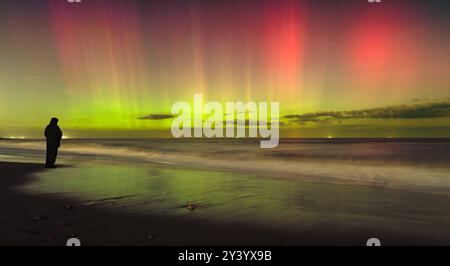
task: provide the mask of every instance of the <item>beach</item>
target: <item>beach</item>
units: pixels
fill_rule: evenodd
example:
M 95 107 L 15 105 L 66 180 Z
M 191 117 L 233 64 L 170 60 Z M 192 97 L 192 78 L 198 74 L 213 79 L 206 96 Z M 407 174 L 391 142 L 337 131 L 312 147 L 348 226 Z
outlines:
M 0 220 L 0 245 L 65 245 L 66 239 L 78 237 L 84 245 L 365 245 L 366 240 L 373 237 L 379 238 L 384 245 L 445 245 L 450 243 L 450 142 L 445 140 L 435 141 L 413 140 L 282 140 L 278 149 L 260 150 L 256 140 L 179 140 L 124 139 L 120 140 L 63 140 L 57 169 L 47 169 L 43 167 L 44 142 L 40 140 L 0 140 L 0 186 L 1 208 L 4 214 Z

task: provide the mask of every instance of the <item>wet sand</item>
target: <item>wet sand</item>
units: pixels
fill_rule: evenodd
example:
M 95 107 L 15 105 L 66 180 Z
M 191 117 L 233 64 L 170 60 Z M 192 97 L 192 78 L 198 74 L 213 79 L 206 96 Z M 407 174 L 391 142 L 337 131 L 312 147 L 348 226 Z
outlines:
M 369 237 L 375 235 L 383 239 L 385 244 L 397 245 L 446 244 L 426 237 L 422 238 L 402 233 L 377 230 L 373 228 L 343 228 L 338 224 L 321 224 L 317 228 L 311 227 L 308 231 L 287 230 L 283 228 L 277 229 L 242 223 L 213 223 L 196 220 L 159 216 L 118 213 L 94 206 L 87 206 L 79 202 L 64 198 L 47 197 L 40 195 L 28 195 L 21 192 L 19 188 L 33 178 L 31 174 L 44 171 L 55 171 L 59 170 L 44 170 L 41 164 L 0 162 L 0 167 L 2 174 L 0 181 L 0 206 L 3 214 L 0 220 L 0 245 L 64 245 L 66 240 L 71 237 L 81 238 L 83 245 L 363 245 L 365 240 Z M 333 232 L 330 228 L 339 229 Z

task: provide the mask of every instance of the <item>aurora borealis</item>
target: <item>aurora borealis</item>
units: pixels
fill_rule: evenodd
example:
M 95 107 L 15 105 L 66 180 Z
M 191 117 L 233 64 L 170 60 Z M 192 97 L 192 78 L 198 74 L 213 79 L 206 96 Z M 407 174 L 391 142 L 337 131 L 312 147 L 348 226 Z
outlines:
M 281 117 L 305 118 L 305 114 L 329 112 L 400 108 L 417 109 L 418 115 L 381 117 L 365 115 L 343 119 L 339 117 L 294 123 L 288 120 L 282 123 L 281 137 L 450 137 L 450 9 L 445 1 L 384 0 L 380 3 L 369 3 L 365 0 L 245 1 L 187 1 L 84 0 L 80 3 L 70 3 L 65 0 L 32 1 L 26 0 L 3 0 L 0 4 L 0 136 L 42 137 L 42 129 L 53 115 L 59 117 L 65 133 L 70 137 L 146 137 L 170 135 L 170 119 L 138 119 L 142 117 L 165 117 L 174 102 L 191 100 L 194 93 L 202 93 L 208 101 L 280 101 Z M 421 115 L 425 107 L 442 104 L 436 115 Z

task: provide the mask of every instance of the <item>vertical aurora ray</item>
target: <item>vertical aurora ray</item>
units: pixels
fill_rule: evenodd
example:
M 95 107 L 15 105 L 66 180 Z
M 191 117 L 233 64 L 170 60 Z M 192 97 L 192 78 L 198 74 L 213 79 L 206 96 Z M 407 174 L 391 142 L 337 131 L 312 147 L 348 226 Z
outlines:
M 73 8 L 62 3 L 56 3 L 52 8 L 52 23 L 58 49 L 59 58 L 63 69 L 68 97 L 75 100 L 70 111 L 86 121 L 92 116 L 96 117 L 94 126 L 111 126 L 110 122 L 113 118 L 115 127 L 135 127 L 136 121 L 132 116 L 138 114 L 143 105 L 140 99 L 144 96 L 141 92 L 149 82 L 146 78 L 145 72 L 146 66 L 144 61 L 140 58 L 143 53 L 141 42 L 139 25 L 136 20 L 137 16 L 136 9 L 132 3 L 125 3 L 125 7 L 110 5 L 106 6 L 93 4 L 92 8 L 85 8 L 73 11 Z M 88 115 L 88 118 L 82 118 L 83 113 Z

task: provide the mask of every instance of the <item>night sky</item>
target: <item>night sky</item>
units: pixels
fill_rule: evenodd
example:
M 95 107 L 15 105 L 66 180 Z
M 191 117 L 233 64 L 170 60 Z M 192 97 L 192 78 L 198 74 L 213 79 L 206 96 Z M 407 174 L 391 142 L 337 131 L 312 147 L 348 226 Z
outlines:
M 280 101 L 282 136 L 291 137 L 450 137 L 450 1 L 384 0 L 380 3 L 369 3 L 365 0 L 245 1 L 224 0 L 184 1 L 83 0 L 79 3 L 70 3 L 65 0 L 1 0 L 0 5 L 0 137 L 42 137 L 42 129 L 53 115 L 59 117 L 66 137 L 156 137 L 169 135 L 171 119 L 138 119 L 144 116 L 162 118 L 157 114 L 167 114 L 175 101 L 192 101 L 194 93 L 203 93 L 205 100 L 226 101 Z

